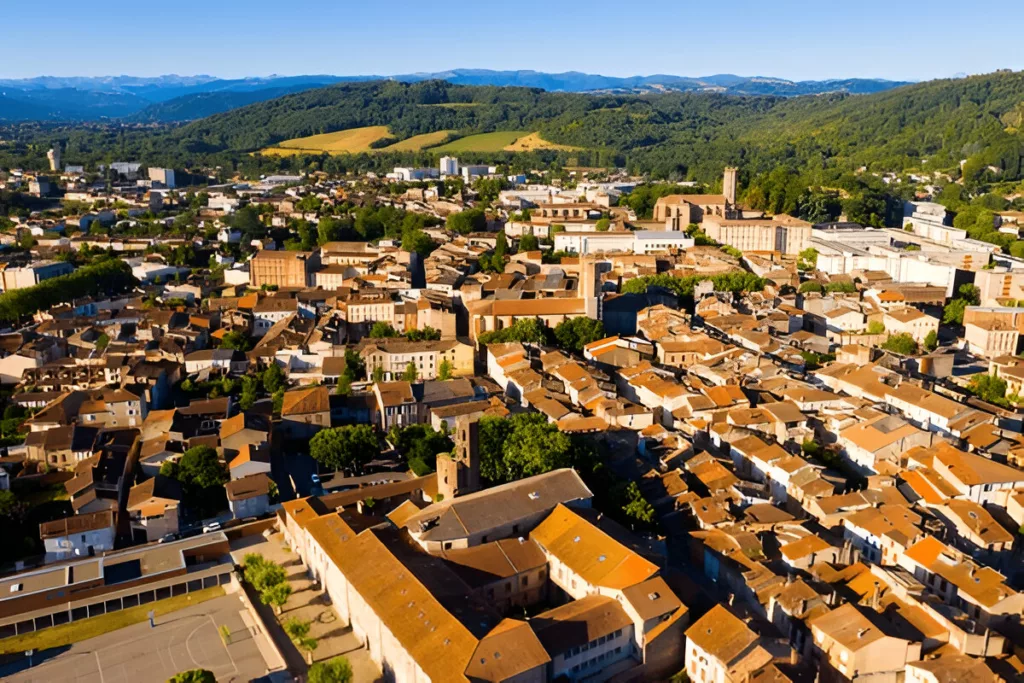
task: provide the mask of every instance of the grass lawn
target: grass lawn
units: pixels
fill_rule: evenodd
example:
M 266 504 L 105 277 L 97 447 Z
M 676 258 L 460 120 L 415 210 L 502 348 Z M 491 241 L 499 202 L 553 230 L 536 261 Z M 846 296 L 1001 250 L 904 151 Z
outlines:
M 524 131 L 498 131 L 489 133 L 470 135 L 438 147 L 431 148 L 430 152 L 449 153 L 474 152 L 499 152 L 504 151 L 506 147 L 514 143 L 519 138 L 530 134 Z
M 85 640 L 127 627 L 148 620 L 148 611 L 153 610 L 157 617 L 225 595 L 223 587 L 217 586 L 186 594 L 161 600 L 90 618 L 0 640 L 0 654 L 20 653 L 29 649 L 42 650 L 67 645 Z

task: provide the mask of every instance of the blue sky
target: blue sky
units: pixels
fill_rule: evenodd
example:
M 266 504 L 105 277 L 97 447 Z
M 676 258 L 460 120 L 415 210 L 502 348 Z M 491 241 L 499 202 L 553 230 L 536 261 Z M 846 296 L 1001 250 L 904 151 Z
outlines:
M 1024 18 L 1024 3 L 986 0 L 913 2 L 905 0 L 838 2 L 740 0 L 696 3 L 685 0 L 501 2 L 493 0 L 402 1 L 304 0 L 177 0 L 167 3 L 50 0 L 46 3 L 0 0 L 0 24 L 17 29 L 4 31 L 5 58 L 0 65 L 0 77 L 19 78 L 40 75 L 110 75 L 209 74 L 226 77 L 278 74 L 390 74 L 463 68 L 574 70 L 620 76 L 659 73 L 695 76 L 723 73 L 815 79 L 861 76 L 913 80 L 1024 67 L 1024 55 L 1014 34 L 999 31 L 997 26 L 1020 26 Z

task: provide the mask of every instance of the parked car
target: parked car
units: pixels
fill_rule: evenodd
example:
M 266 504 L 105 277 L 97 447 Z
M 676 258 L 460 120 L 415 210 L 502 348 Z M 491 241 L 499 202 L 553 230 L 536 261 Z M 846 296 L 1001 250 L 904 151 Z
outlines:
M 177 539 L 178 535 L 174 533 L 168 533 L 159 539 L 157 543 L 165 543 L 173 541 Z
M 202 533 L 207 533 L 221 530 L 222 526 L 220 522 L 210 522 L 212 523 L 205 524 L 202 529 Z
M 319 476 L 316 472 L 311 475 L 311 480 L 313 484 L 313 485 L 318 486 L 322 483 Z

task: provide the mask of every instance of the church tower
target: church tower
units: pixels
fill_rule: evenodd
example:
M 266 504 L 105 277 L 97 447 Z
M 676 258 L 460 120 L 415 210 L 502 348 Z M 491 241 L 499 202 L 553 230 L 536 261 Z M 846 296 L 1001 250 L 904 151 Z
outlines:
M 479 446 L 479 425 L 476 418 L 461 416 L 456 419 L 455 446 L 454 453 L 438 454 L 436 463 L 438 492 L 441 496 L 441 500 L 446 500 L 477 491 L 481 488 L 480 481 Z

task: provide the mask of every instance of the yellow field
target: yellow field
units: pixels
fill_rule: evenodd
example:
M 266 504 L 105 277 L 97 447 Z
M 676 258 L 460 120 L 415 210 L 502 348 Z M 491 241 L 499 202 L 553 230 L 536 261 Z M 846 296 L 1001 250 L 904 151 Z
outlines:
M 579 151 L 581 148 L 549 142 L 541 138 L 539 133 L 535 132 L 519 138 L 504 148 L 505 151 L 517 152 L 530 151 L 544 149 L 567 151 Z
M 425 148 L 437 145 L 443 141 L 451 131 L 445 130 L 431 133 L 416 135 L 384 148 L 375 151 L 389 152 L 394 151 L 418 151 Z
M 371 143 L 391 135 L 387 126 L 370 126 L 282 141 L 273 147 L 264 148 L 260 152 L 266 155 L 289 156 L 300 154 L 321 154 L 325 152 L 336 155 L 366 153 L 416 151 L 427 149 L 441 153 L 480 152 L 520 152 L 546 149 L 577 152 L 580 148 L 550 142 L 541 138 L 538 132 L 529 133 L 524 131 L 500 131 L 466 136 L 446 144 L 440 144 L 452 131 L 446 130 L 417 135 L 376 150 L 370 147 Z
M 301 153 L 311 153 L 315 154 L 325 152 L 333 154 L 354 154 L 371 151 L 370 144 L 375 141 L 388 136 L 389 132 L 387 126 L 372 126 L 345 130 L 282 141 L 272 148 L 265 149 L 262 153 L 287 155 Z

